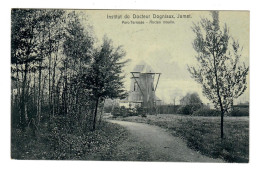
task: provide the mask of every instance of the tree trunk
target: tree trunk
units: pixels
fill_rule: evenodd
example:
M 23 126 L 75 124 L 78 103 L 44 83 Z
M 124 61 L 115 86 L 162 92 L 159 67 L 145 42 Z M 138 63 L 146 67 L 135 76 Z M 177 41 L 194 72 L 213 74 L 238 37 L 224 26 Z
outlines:
M 26 103 L 25 99 L 26 85 L 27 77 L 28 65 L 26 62 L 25 67 L 23 80 L 22 87 L 22 95 L 20 104 L 21 114 L 21 126 L 22 130 L 24 130 L 26 125 L 26 117 L 25 113 L 26 115 L 25 104 L 26 104 L 25 101 Z
M 99 120 L 99 125 L 101 125 L 103 114 L 104 112 L 105 100 L 104 103 L 102 107 L 102 109 L 100 113 Z
M 37 107 L 37 120 L 39 125 L 41 118 L 41 107 L 42 97 L 43 95 L 41 89 L 42 85 L 41 87 L 42 80 L 41 82 L 42 78 L 42 66 L 43 60 L 40 60 L 39 67 L 39 71 L 38 84 L 39 82 L 38 87 L 38 92 Z M 42 36 L 42 38 L 41 43 L 44 44 L 45 42 L 45 34 L 43 33 Z M 42 47 L 40 51 L 40 52 L 42 59 L 44 58 L 43 51 Z M 44 25 L 43 31 L 44 32 L 45 28 L 45 21 L 44 23 L 43 21 Z
M 47 91 L 46 87 L 46 83 L 47 75 L 46 76 L 42 76 L 43 80 L 42 88 L 41 89 L 41 93 L 40 98 L 41 96 L 40 103 L 40 108 L 42 105 L 46 105 L 45 102 L 45 98 L 44 100 L 45 96 L 44 94 L 45 88 Z M 42 112 L 40 109 L 40 116 L 44 116 L 46 114 L 42 114 L 46 112 Z
M 221 139 L 223 139 L 224 135 L 223 127 L 224 115 L 224 108 L 223 110 L 222 100 L 220 94 L 220 89 L 218 79 L 218 74 L 217 69 L 216 60 L 215 56 L 216 57 L 214 53 L 214 49 L 212 55 L 213 55 L 213 59 L 214 63 L 213 61 L 214 71 L 216 83 L 217 93 L 218 101 L 220 106 L 221 112 Z
M 55 80 L 56 72 L 57 58 L 57 54 L 58 56 L 57 52 L 56 54 L 53 67 L 53 73 L 52 78 L 53 76 L 52 81 L 52 91 L 53 95 L 52 102 L 52 115 L 54 118 L 55 114 L 55 91 L 54 93 L 55 89 L 54 90 L 55 86 Z
M 99 98 L 97 98 L 95 108 L 93 120 L 93 126 L 92 130 L 94 131 L 96 127 L 96 119 L 98 106 L 99 102 Z
M 42 71 L 41 72 L 42 67 L 42 63 L 41 61 L 39 67 L 39 71 L 38 84 L 39 82 L 38 87 L 38 102 L 37 109 L 38 125 L 40 123 L 41 115 L 41 96 L 42 98 L 41 91 L 41 85 Z
M 224 120 L 224 114 L 225 113 L 221 112 L 221 139 L 223 139 L 224 135 L 224 129 L 222 128 L 224 128 L 223 124 Z
M 67 111 L 68 113 L 67 108 L 68 95 L 67 88 L 67 59 L 65 63 L 64 62 L 65 71 L 64 82 L 62 94 L 62 100 L 63 104 L 62 102 L 64 114 L 67 115 Z
M 48 78 L 49 82 L 48 80 L 49 84 L 48 83 L 49 87 L 49 112 L 50 110 L 49 116 L 51 119 L 52 115 L 51 111 L 52 109 L 52 97 L 51 82 L 51 66 L 52 62 L 51 58 L 52 60 L 51 56 L 52 52 L 51 46 L 52 48 L 51 44 L 52 46 L 51 41 L 50 28 L 47 28 L 50 30 L 48 30 L 49 32 L 48 33 L 49 37 L 48 35 L 49 41 L 49 52 L 48 50 L 49 54 L 49 65 L 48 70 L 49 80 Z
M 17 70 L 16 75 L 18 80 L 16 82 L 17 94 L 15 100 L 16 98 L 16 103 L 18 107 L 19 107 L 21 100 L 21 96 L 20 89 L 21 87 L 19 81 L 20 83 L 19 72 L 19 68 L 17 64 L 16 63 Z M 19 123 L 21 123 L 21 110 L 22 109 L 18 108 L 19 118 Z
M 221 139 L 223 139 L 224 135 L 224 128 L 223 130 L 224 126 L 224 122 L 223 124 L 224 120 L 224 112 L 225 112 L 223 108 L 222 101 L 220 96 L 219 89 L 217 89 L 218 96 L 221 110 Z

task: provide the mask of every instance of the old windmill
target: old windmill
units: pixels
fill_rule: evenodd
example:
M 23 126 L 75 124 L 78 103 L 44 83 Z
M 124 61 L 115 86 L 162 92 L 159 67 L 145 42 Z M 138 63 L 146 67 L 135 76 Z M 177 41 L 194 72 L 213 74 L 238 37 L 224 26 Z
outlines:
M 131 84 L 128 98 L 128 102 L 134 106 L 138 105 L 148 109 L 148 110 L 155 107 L 160 101 L 156 96 L 155 93 L 157 88 L 161 73 L 158 73 L 153 70 L 150 65 L 149 65 L 143 61 L 142 62 L 135 66 L 132 72 L 130 72 L 131 74 Z

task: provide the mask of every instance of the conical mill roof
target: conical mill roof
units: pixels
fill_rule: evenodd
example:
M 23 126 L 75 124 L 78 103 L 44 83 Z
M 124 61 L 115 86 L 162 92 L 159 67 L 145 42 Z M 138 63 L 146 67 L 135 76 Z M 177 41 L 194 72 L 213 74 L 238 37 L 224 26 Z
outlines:
M 137 73 L 155 73 L 151 66 L 144 61 L 141 61 L 141 62 L 137 64 L 134 68 L 132 72 Z

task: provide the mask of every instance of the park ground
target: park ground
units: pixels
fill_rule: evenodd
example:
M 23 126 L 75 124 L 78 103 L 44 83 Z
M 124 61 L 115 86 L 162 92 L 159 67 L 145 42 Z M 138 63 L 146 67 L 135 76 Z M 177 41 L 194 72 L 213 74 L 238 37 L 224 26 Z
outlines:
M 12 140 L 11 155 L 13 159 L 37 159 L 66 160 L 95 160 L 118 161 L 167 161 L 190 162 L 249 162 L 249 117 L 225 117 L 225 121 L 224 126 L 225 136 L 223 140 L 220 139 L 220 117 L 200 117 L 177 115 L 149 115 L 146 117 L 135 116 L 122 118 L 119 117 L 103 120 L 95 131 L 79 132 L 71 132 L 65 131 L 61 128 L 50 128 L 43 125 L 35 135 L 28 131 L 24 133 L 13 128 L 12 135 Z
M 166 129 L 166 131 L 174 136 L 181 138 L 187 145 L 190 148 L 197 151 L 206 156 L 213 158 L 218 158 L 222 159 L 227 162 L 235 162 L 244 163 L 249 161 L 249 117 L 224 117 L 224 139 L 220 140 L 220 117 L 206 117 L 175 115 L 148 115 L 147 117 L 131 116 L 133 117 L 118 118 L 121 120 L 148 124 L 158 126 L 162 128 Z
M 123 159 L 127 161 L 159 161 L 182 162 L 208 162 L 212 163 L 225 162 L 220 159 L 215 159 L 202 155 L 197 151 L 188 148 L 184 141 L 180 138 L 176 137 L 165 131 L 166 130 L 157 126 L 153 126 L 148 124 L 132 122 L 113 120 L 109 120 L 109 122 L 121 125 L 127 129 L 131 135 L 131 137 L 123 142 L 117 146 L 117 152 L 122 152 L 118 154 L 112 159 Z

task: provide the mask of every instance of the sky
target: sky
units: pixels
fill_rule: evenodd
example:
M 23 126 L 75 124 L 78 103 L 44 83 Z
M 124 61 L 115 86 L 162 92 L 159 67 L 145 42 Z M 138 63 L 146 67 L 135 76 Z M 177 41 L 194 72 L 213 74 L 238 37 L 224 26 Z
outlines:
M 157 72 L 162 74 L 160 78 L 156 93 L 156 95 L 166 103 L 173 103 L 173 98 L 176 97 L 177 104 L 180 98 L 188 93 L 197 92 L 204 103 L 209 103 L 210 101 L 202 95 L 202 91 L 200 85 L 193 80 L 187 70 L 187 65 L 196 65 L 195 57 L 196 53 L 192 45 L 195 36 L 191 28 L 194 23 L 198 23 L 203 18 L 207 18 L 211 19 L 211 13 L 208 11 L 152 11 L 130 10 L 85 10 L 84 12 L 88 18 L 88 24 L 92 25 L 98 43 L 100 44 L 104 35 L 113 40 L 113 45 L 115 46 L 122 45 L 126 53 L 125 59 L 130 59 L 130 61 L 125 68 L 126 77 L 125 82 L 125 87 L 128 91 L 130 88 L 130 73 L 133 69 L 135 65 L 142 61 L 144 61 L 152 67 Z M 235 39 L 239 41 L 241 47 L 243 45 L 242 60 L 249 66 L 249 12 L 245 11 L 220 11 L 219 16 L 220 24 L 221 28 L 226 23 L 229 28 L 230 35 Z M 249 81 L 248 84 L 248 88 L 245 92 L 235 103 L 244 102 L 249 100 Z M 170 16 L 174 15 L 175 18 L 153 18 L 154 15 L 166 15 Z M 145 24 L 125 24 L 128 22 L 143 21 Z M 178 15 L 184 15 L 191 18 L 177 18 Z M 170 21 L 170 24 L 163 24 L 163 21 Z M 121 19 L 111 18 L 115 15 Z M 161 24 L 156 24 L 154 23 L 161 20 Z M 134 18 L 134 16 L 139 16 L 139 18 Z M 130 17 L 125 19 L 126 15 Z

